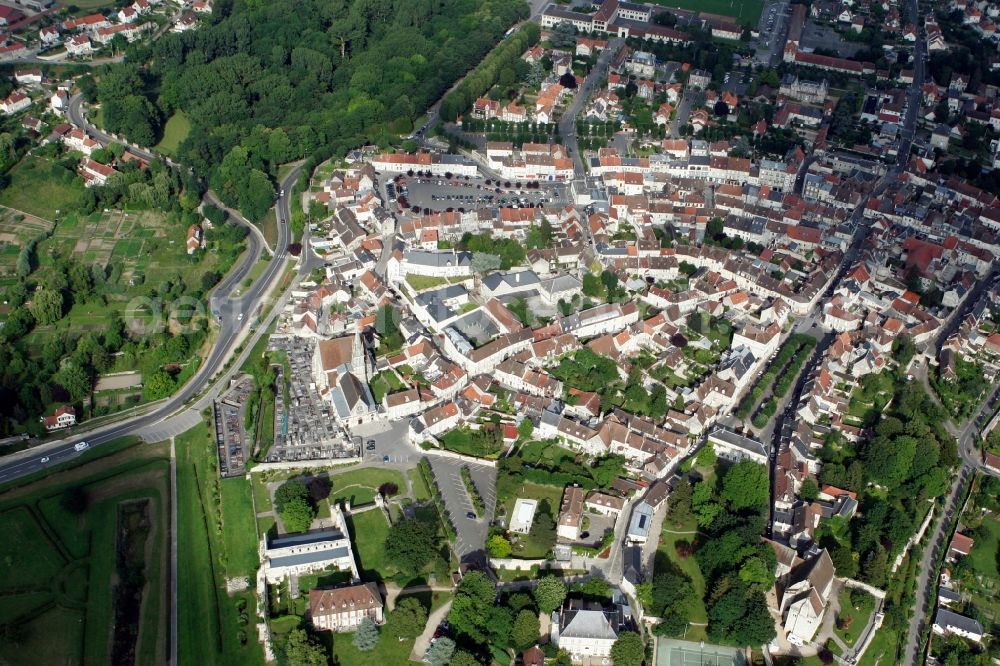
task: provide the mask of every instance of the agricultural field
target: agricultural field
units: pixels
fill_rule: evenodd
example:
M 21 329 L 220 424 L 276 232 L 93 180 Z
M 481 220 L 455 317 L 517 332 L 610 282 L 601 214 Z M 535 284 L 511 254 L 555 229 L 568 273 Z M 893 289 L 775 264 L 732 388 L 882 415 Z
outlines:
M 112 663 L 114 655 L 134 654 L 136 663 L 156 663 L 166 660 L 168 607 L 166 531 L 168 527 L 169 471 L 168 448 L 163 445 L 113 447 L 111 453 L 88 460 L 57 475 L 49 475 L 0 492 L 0 519 L 12 537 L 0 544 L 0 631 L 6 639 L 0 642 L 0 662 L 7 664 L 68 663 Z M 116 623 L 115 582 L 138 574 L 147 582 L 140 588 L 141 602 L 138 612 L 121 612 L 132 621 Z M 120 539 L 143 545 L 131 550 L 129 557 L 118 563 L 116 556 Z M 135 515 L 141 506 L 142 524 L 121 522 L 130 513 Z
M 731 17 L 740 25 L 757 25 L 763 10 L 764 0 L 652 0 L 653 3 L 668 7 L 682 9 L 695 12 L 706 12 Z
M 7 208 L 0 208 L 0 276 L 14 276 L 16 268 L 17 259 L 21 249 L 26 243 L 50 231 L 54 227 L 53 223 L 38 217 Z

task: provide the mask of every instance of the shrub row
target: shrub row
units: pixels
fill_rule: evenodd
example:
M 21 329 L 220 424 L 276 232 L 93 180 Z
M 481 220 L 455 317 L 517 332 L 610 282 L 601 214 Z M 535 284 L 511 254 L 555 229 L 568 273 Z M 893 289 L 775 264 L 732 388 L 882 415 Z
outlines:
M 816 342 L 813 337 L 803 334 L 793 334 L 778 351 L 767 370 L 756 382 L 750 392 L 741 402 L 736 411 L 736 416 L 744 420 L 764 395 L 768 387 L 774 384 L 780 373 L 782 378 L 772 391 L 780 398 L 786 393 L 809 351 L 815 346 Z M 793 359 L 797 366 L 793 372 L 781 372 Z M 785 376 L 790 377 L 785 383 Z M 803 349 L 807 353 L 800 353 Z M 755 416 L 754 425 L 757 422 Z
M 453 542 L 457 536 L 450 512 L 446 508 L 438 485 L 432 469 L 428 460 L 426 457 L 422 457 L 418 464 L 418 468 L 425 483 L 430 490 L 432 495 L 432 500 L 437 510 L 442 523 L 449 540 Z
M 463 465 L 461 469 L 461 475 L 467 491 L 477 516 L 484 517 L 486 513 L 485 504 L 471 476 L 471 472 L 468 465 Z

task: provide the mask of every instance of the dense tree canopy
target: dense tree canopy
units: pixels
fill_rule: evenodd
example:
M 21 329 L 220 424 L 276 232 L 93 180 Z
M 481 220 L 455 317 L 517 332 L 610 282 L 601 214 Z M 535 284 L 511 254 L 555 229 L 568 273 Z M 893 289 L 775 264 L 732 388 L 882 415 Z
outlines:
M 180 34 L 168 33 L 152 44 L 134 49 L 127 62 L 109 67 L 101 75 L 97 93 L 108 128 L 146 146 L 156 144 L 165 119 L 182 109 L 193 126 L 181 146 L 177 157 L 225 191 L 223 202 L 239 206 L 248 217 L 257 219 L 273 197 L 272 181 L 278 164 L 309 156 L 324 157 L 369 142 L 378 142 L 388 134 L 411 132 L 413 120 L 498 42 L 512 23 L 527 17 L 527 4 L 513 0 L 492 0 L 470 3 L 460 0 L 280 0 L 268 2 L 224 0 L 216 4 L 211 25 Z M 231 167 L 217 174 L 224 161 Z
M 435 540 L 434 534 L 427 524 L 418 520 L 400 520 L 393 525 L 385 542 L 385 551 L 388 558 L 402 570 L 411 573 L 417 573 L 432 560 L 436 553 Z

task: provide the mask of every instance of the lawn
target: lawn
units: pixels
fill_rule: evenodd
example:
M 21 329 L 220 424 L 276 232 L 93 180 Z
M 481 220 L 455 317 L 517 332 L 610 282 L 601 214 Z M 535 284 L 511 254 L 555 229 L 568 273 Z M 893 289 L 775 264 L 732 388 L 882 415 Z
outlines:
M 674 528 L 668 521 L 664 521 L 657 550 L 656 560 L 664 557 L 681 571 L 688 576 L 695 591 L 691 621 L 700 625 L 707 622 L 707 611 L 704 604 L 705 581 L 696 559 L 692 556 L 682 559 L 677 554 L 675 545 L 678 541 L 685 540 L 692 542 L 698 537 L 692 533 L 696 528 L 696 523 L 692 519 L 689 524 Z M 692 626 L 685 636 L 686 640 L 702 640 L 706 639 L 704 626 Z
M 385 556 L 385 540 L 389 533 L 389 525 L 383 513 L 378 508 L 361 513 L 352 515 L 349 522 L 359 569 L 364 579 L 384 579 L 393 576 L 397 571 L 396 567 L 388 562 Z
M 85 625 L 82 611 L 55 606 L 22 625 L 24 637 L 20 641 L 0 640 L 0 662 L 7 664 L 64 664 L 83 663 L 79 658 L 84 640 Z
M 58 211 L 64 212 L 73 208 L 80 198 L 84 190 L 82 182 L 75 174 L 47 159 L 29 154 L 9 172 L 10 183 L 0 193 L 0 204 L 12 208 L 49 220 L 54 220 Z
M 226 542 L 227 572 L 230 576 L 251 576 L 258 566 L 257 536 L 249 482 L 243 476 L 221 480 L 221 506 L 223 522 L 223 536 Z
M 163 136 L 160 142 L 154 147 L 156 151 L 170 155 L 175 155 L 181 143 L 189 134 L 191 127 L 190 122 L 183 111 L 177 110 L 167 121 L 164 127 Z
M 867 623 L 869 617 L 874 609 L 875 601 L 871 595 L 860 590 L 851 590 L 844 586 L 840 591 L 838 598 L 840 609 L 837 619 L 838 624 L 850 618 L 850 625 L 845 628 L 835 628 L 835 633 L 849 646 L 853 647 Z M 852 597 L 861 600 L 857 607 L 851 603 Z
M 407 283 L 416 291 L 421 291 L 447 285 L 449 281 L 445 278 L 408 274 L 405 279 Z
M 982 527 L 976 530 L 974 546 L 968 557 L 968 563 L 976 574 L 986 579 L 993 581 L 1000 581 L 1000 572 L 998 568 L 997 557 L 1000 546 L 1000 520 L 988 515 L 983 521 Z
M 654 4 L 698 12 L 707 12 L 732 17 L 740 24 L 749 24 L 757 26 L 764 6 L 763 0 L 653 0 Z
M 516 499 L 521 498 L 538 500 L 540 505 L 542 500 L 548 500 L 553 518 L 557 518 L 563 492 L 563 487 L 524 482 L 513 496 L 506 498 L 498 498 L 498 503 L 502 502 L 506 510 L 505 516 L 511 516 Z M 525 559 L 545 558 L 550 552 L 554 535 L 544 535 L 540 538 L 529 533 L 516 535 L 516 541 L 513 545 L 512 556 Z
M 883 626 L 877 631 L 868 648 L 859 662 L 859 666 L 887 666 L 896 662 L 896 657 L 898 645 L 898 635 L 886 626 Z
M 330 476 L 331 490 L 329 497 L 331 502 L 349 500 L 354 507 L 372 502 L 379 487 L 385 483 L 393 483 L 403 492 L 406 486 L 402 473 L 396 470 L 375 468 L 363 468 Z
M 353 645 L 353 633 L 327 633 L 323 636 L 323 640 L 333 642 L 334 663 L 340 666 L 369 666 L 373 664 L 390 665 L 395 666 L 408 663 L 414 640 L 410 639 L 400 641 L 388 636 L 383 636 L 374 650 L 365 652 L 359 650 Z
M 419 502 L 431 499 L 431 494 L 424 479 L 420 473 L 419 469 L 412 469 L 407 471 L 407 475 L 411 483 L 414 499 Z
M 496 459 L 502 449 L 502 444 L 495 430 L 491 431 L 497 435 L 493 435 L 487 425 L 479 429 L 474 429 L 467 427 L 455 428 L 439 438 L 445 449 L 466 455 L 483 458 Z
M 176 438 L 178 515 L 178 569 L 185 574 L 179 577 L 177 607 L 182 609 L 178 616 L 179 632 L 178 663 L 219 664 L 263 664 L 263 651 L 255 639 L 253 627 L 240 625 L 237 603 L 247 603 L 247 617 L 254 617 L 254 598 L 252 592 L 230 597 L 226 595 L 223 588 L 226 572 L 219 560 L 226 561 L 225 548 L 234 538 L 224 538 L 217 529 L 220 517 L 214 486 L 219 481 L 216 466 L 214 439 L 207 421 Z M 232 504 L 248 505 L 247 498 L 236 497 Z M 248 521 L 237 519 L 249 533 Z
M 252 474 L 252 484 L 254 504 L 258 513 L 272 510 L 272 505 L 271 496 L 268 490 L 268 487 L 259 474 Z

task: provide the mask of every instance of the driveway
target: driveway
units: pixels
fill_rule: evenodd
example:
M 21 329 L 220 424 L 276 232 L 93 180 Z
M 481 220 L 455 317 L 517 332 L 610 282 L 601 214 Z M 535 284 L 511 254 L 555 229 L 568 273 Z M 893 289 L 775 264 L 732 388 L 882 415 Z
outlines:
M 424 631 L 415 641 L 413 648 L 410 655 L 410 661 L 421 661 L 429 646 L 435 630 L 448 615 L 450 611 L 452 603 L 451 598 L 447 602 L 430 614 Z

